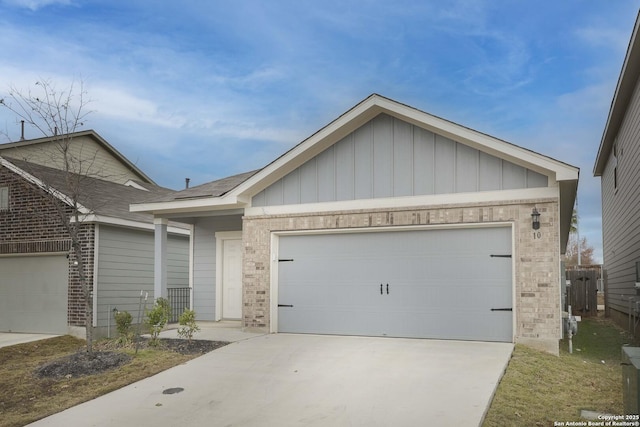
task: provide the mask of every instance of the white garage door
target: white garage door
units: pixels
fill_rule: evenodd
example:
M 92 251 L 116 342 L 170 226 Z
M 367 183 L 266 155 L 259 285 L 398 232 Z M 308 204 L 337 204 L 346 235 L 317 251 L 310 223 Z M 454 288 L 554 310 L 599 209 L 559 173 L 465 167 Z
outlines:
M 0 331 L 9 332 L 48 333 L 60 334 L 67 333 L 67 313 L 68 263 L 65 255 L 27 256 L 0 258 Z
M 512 292 L 511 227 L 495 228 L 448 229 L 309 235 L 289 235 L 280 237 L 278 272 L 278 331 L 284 332 L 451 339 L 512 342 Z

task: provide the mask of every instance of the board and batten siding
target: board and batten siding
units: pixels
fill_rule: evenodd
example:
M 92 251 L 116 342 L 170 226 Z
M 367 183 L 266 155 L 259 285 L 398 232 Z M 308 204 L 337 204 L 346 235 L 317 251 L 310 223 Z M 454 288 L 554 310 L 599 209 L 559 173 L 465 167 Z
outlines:
M 97 327 L 105 327 L 109 324 L 114 325 L 112 309 L 116 308 L 120 311 L 128 311 L 137 322 L 140 299 L 140 291 L 148 292 L 147 308 L 151 308 L 154 300 L 153 290 L 154 284 L 154 233 L 150 231 L 144 231 L 100 225 L 98 241 L 98 276 L 97 293 L 98 297 L 97 318 Z M 167 241 L 167 266 L 168 288 L 189 287 L 189 237 L 169 234 Z
M 252 207 L 380 198 L 541 187 L 549 185 L 547 176 L 503 160 L 385 114 L 381 114 L 372 120 L 254 196 L 252 200 Z
M 216 244 L 215 233 L 225 231 L 238 231 L 242 229 L 242 219 L 240 215 L 234 216 L 204 217 L 197 220 L 194 225 L 193 238 L 193 266 L 193 293 L 194 309 L 198 320 L 215 321 L 216 294 Z
M 640 261 L 640 216 L 637 211 L 640 205 L 640 143 L 640 86 L 637 82 L 624 119 L 618 132 L 616 140 L 617 148 L 617 160 L 612 149 L 601 178 L 603 243 L 604 268 L 606 272 L 608 308 L 625 313 L 629 312 L 629 297 L 638 297 L 634 285 L 636 280 L 635 263 Z M 617 190 L 614 185 L 614 169 L 617 165 Z

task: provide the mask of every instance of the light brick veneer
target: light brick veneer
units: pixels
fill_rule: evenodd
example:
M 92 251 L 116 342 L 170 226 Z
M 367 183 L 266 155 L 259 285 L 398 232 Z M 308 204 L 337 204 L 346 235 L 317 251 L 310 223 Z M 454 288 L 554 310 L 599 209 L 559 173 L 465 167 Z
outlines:
M 419 208 L 400 208 L 366 211 L 321 212 L 314 214 L 260 216 L 248 216 L 243 218 L 243 238 L 244 250 L 243 273 L 243 321 L 245 327 L 268 330 L 270 326 L 270 273 L 271 233 L 280 231 L 338 229 L 447 224 L 481 224 L 512 222 L 514 233 L 514 250 L 513 257 L 515 269 L 514 306 L 515 321 L 514 330 L 516 341 L 558 354 L 558 341 L 561 337 L 560 292 L 559 215 L 557 199 L 538 199 L 533 200 L 506 202 L 492 205 L 480 204 L 465 206 L 448 205 Z M 532 228 L 531 212 L 534 206 L 539 210 L 541 224 L 539 238 Z

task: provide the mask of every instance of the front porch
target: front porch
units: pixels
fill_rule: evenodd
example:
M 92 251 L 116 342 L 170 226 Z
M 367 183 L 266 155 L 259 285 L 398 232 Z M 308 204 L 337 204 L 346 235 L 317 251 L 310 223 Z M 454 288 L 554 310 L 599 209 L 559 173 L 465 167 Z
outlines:
M 175 322 L 182 311 L 187 306 L 194 310 L 199 322 L 237 321 L 239 325 L 243 318 L 242 289 L 242 212 L 236 210 L 202 214 L 192 214 L 188 217 L 175 214 L 164 217 L 155 217 L 155 252 L 154 297 L 168 297 L 172 305 L 173 312 L 171 321 Z M 167 275 L 167 224 L 173 220 L 191 225 L 191 238 L 189 254 L 189 282 L 186 288 L 172 289 L 166 285 L 170 281 Z

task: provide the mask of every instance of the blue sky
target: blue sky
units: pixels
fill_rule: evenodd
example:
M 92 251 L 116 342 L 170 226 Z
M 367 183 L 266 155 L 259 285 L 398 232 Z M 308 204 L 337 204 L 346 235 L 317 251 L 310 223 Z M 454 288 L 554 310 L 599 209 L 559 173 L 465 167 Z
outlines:
M 94 129 L 161 185 L 179 190 L 189 176 L 193 185 L 263 166 L 374 92 L 582 168 L 579 193 L 581 230 L 601 258 L 599 179 L 592 177 L 593 164 L 637 12 L 640 0 L 539 0 L 535 2 L 514 0 L 390 1 L 361 0 L 198 1 L 0 0 L 0 94 L 12 86 L 28 89 L 39 79 L 49 79 L 61 88 L 82 79 L 90 97 L 92 113 L 85 127 Z M 20 137 L 16 118 L 0 109 L 0 128 L 14 140 Z

